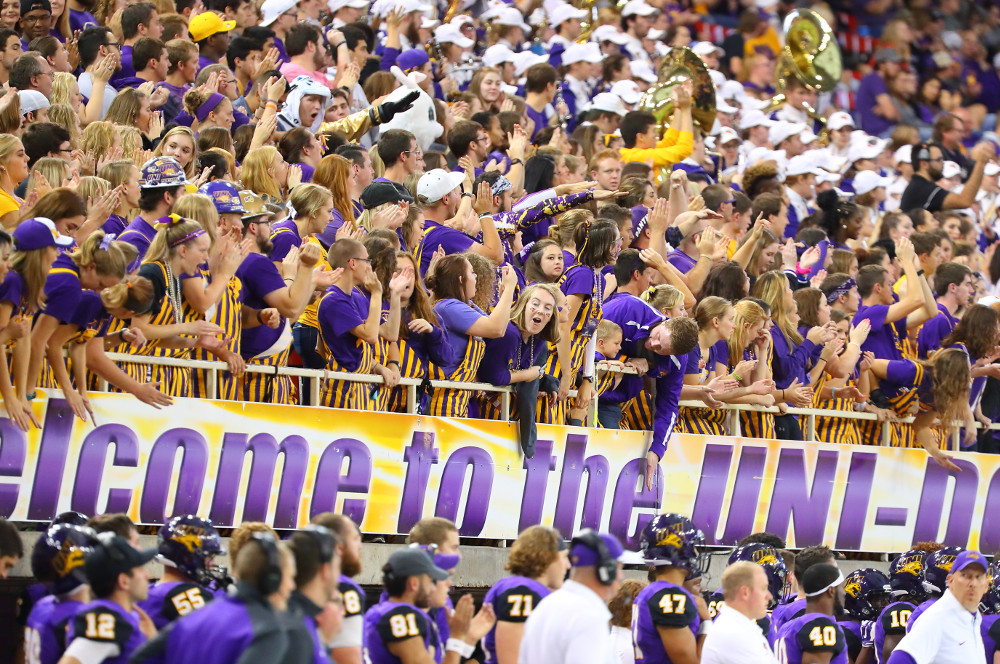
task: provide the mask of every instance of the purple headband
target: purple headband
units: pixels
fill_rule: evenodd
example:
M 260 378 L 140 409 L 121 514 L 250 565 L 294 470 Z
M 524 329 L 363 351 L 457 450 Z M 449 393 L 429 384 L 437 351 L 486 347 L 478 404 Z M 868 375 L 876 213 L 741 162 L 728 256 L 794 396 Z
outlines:
M 831 291 L 826 297 L 828 304 L 835 302 L 841 295 L 845 295 L 858 285 L 854 278 L 849 277 L 845 282 Z
M 181 237 L 170 243 L 169 247 L 173 248 L 183 244 L 202 235 L 206 232 L 202 227 L 196 230 Z
M 209 113 L 215 109 L 225 97 L 221 94 L 217 92 L 213 92 L 209 97 L 196 111 L 196 116 L 199 122 L 203 122 L 207 118 Z

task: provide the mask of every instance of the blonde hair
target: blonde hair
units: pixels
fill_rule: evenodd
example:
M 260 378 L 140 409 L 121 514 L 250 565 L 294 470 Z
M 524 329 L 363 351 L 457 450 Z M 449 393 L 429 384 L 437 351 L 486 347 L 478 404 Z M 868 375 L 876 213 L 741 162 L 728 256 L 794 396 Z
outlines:
M 111 241 L 106 249 L 100 247 L 106 235 L 103 230 L 96 230 L 83 241 L 76 251 L 68 255 L 80 268 L 93 266 L 98 274 L 104 276 L 116 276 L 120 278 L 124 278 L 129 261 L 119 242 Z
M 105 121 L 95 121 L 87 125 L 82 134 L 82 139 L 80 147 L 85 153 L 94 158 L 96 163 L 102 160 L 114 144 L 118 133 L 112 123 Z
M 37 171 L 44 177 L 51 187 L 56 188 L 62 187 L 65 180 L 70 177 L 70 164 L 62 158 L 44 157 L 37 160 L 31 169 L 31 173 L 28 180 L 27 191 L 32 191 L 36 184 L 34 174 Z
M 289 199 L 290 206 L 295 210 L 296 218 L 300 219 L 312 216 L 319 212 L 327 201 L 334 197 L 330 190 L 316 184 L 306 183 L 297 186 L 292 190 Z
M 786 302 L 786 294 L 790 287 L 787 278 L 782 271 L 770 271 L 760 276 L 753 287 L 753 296 L 766 302 L 771 307 L 771 317 L 774 323 L 785 336 L 795 345 L 802 343 L 802 337 L 790 319 L 791 313 L 790 307 Z
M 200 223 L 189 219 L 180 218 L 175 223 L 159 225 L 156 233 L 144 258 L 142 263 L 164 262 L 170 257 L 176 254 L 179 247 L 187 244 L 187 242 L 174 246 L 174 243 L 182 238 L 203 229 Z
M 6 107 L 0 111 L 0 133 L 20 136 L 22 132 L 22 126 L 24 121 L 21 111 L 20 96 L 14 95 Z
M 126 88 L 118 92 L 111 103 L 105 116 L 105 120 L 121 126 L 136 127 L 142 106 L 142 100 L 146 98 L 145 94 L 134 88 Z
M 23 147 L 20 139 L 16 136 L 9 134 L 0 134 L 0 164 L 5 166 L 10 159 L 12 157 L 19 147 Z
M 665 311 L 673 309 L 683 303 L 685 298 L 682 292 L 674 286 L 665 284 L 656 286 L 642 294 L 642 299 L 649 303 L 652 307 L 658 311 Z
M 219 214 L 210 196 L 199 193 L 181 195 L 172 208 L 173 212 L 184 218 L 198 222 L 210 237 L 213 247 L 217 239 L 218 234 Z
M 70 135 L 70 143 L 72 148 L 78 148 L 80 144 L 81 136 L 79 117 L 74 109 L 69 105 L 60 103 L 51 105 L 48 110 L 49 121 L 62 127 L 68 131 Z
M 169 138 L 179 135 L 184 135 L 190 140 L 192 147 L 192 157 L 188 164 L 184 167 L 185 174 L 189 179 L 198 177 L 197 165 L 198 147 L 194 132 L 189 127 L 183 126 L 176 126 L 163 135 L 154 152 L 155 157 L 163 156 L 163 150 Z
M 111 183 L 107 180 L 101 177 L 91 176 L 86 176 L 81 178 L 76 190 L 76 193 L 85 200 L 92 199 L 96 199 L 107 194 L 112 187 Z
M 116 187 L 127 182 L 131 174 L 132 168 L 137 168 L 133 162 L 125 160 L 120 160 L 112 162 L 106 163 L 101 169 L 99 173 L 100 177 L 108 181 L 111 187 Z
M 274 146 L 262 146 L 250 151 L 242 163 L 241 180 L 244 187 L 261 196 L 266 195 L 276 199 L 282 199 L 282 193 L 270 171 L 273 169 L 275 157 L 279 154 Z
M 764 269 L 759 269 L 757 264 L 764 249 L 773 244 L 781 245 L 779 239 L 768 230 L 764 230 L 755 241 L 747 267 L 747 272 L 755 277 L 771 269 L 770 265 L 762 267 Z M 749 234 L 744 242 L 752 241 Z
M 378 153 L 377 145 L 373 145 L 368 152 L 372 168 L 374 173 L 374 177 L 383 177 L 385 170 L 385 165 Z
M 221 155 L 226 160 L 228 168 L 228 173 L 231 178 L 235 178 L 237 171 L 236 161 L 234 155 L 230 152 L 218 147 L 212 147 L 205 151 Z M 213 173 L 211 174 L 218 179 L 222 179 L 223 174 Z M 197 174 L 197 163 L 193 159 L 190 165 L 194 167 Z
M 699 301 L 695 309 L 693 317 L 698 324 L 700 330 L 704 330 L 710 325 L 713 320 L 723 317 L 731 306 L 730 302 L 722 297 L 714 296 L 709 296 Z
M 54 77 L 50 101 L 51 105 L 61 104 L 73 107 L 72 93 L 73 86 L 78 85 L 77 79 L 73 74 L 64 72 L 57 72 Z
M 749 299 L 739 300 L 734 306 L 734 329 L 729 340 L 729 365 L 734 368 L 743 358 L 744 352 L 753 340 L 749 335 L 749 330 L 756 325 L 767 320 L 768 316 L 759 304 Z
M 142 135 L 138 128 L 130 126 L 114 125 L 120 137 L 122 151 L 124 155 L 132 155 L 133 161 L 137 167 L 142 168 L 144 151 L 142 145 Z
M 49 267 L 46 266 L 49 247 L 39 249 L 24 251 L 13 250 L 11 254 L 11 269 L 17 272 L 22 278 L 24 286 L 21 296 L 21 302 L 16 304 L 24 308 L 29 314 L 43 307 L 45 302 L 44 287 Z M 15 312 L 19 308 L 15 305 Z

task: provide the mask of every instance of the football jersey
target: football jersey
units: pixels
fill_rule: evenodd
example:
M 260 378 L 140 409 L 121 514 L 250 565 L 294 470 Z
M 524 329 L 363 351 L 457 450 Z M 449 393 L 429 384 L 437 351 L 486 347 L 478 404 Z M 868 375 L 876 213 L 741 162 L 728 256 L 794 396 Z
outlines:
M 364 633 L 364 662 L 372 664 L 400 664 L 401 660 L 393 655 L 388 649 L 388 645 L 415 637 L 420 637 L 428 651 L 436 657 L 436 653 L 432 651 L 436 630 L 430 619 L 424 611 L 411 604 L 394 602 L 386 600 L 374 606 L 365 614 Z
M 830 664 L 848 664 L 848 655 L 845 637 L 842 630 L 832 617 L 819 613 L 807 613 L 788 622 L 779 630 L 779 638 L 775 648 L 778 661 L 784 664 L 801 664 L 803 653 L 831 652 Z
M 213 591 L 191 582 L 165 582 L 161 581 L 150 588 L 147 599 L 137 603 L 147 613 L 154 623 L 158 631 L 178 618 L 189 614 L 201 608 L 214 599 Z
M 847 620 L 837 621 L 844 634 L 848 653 L 849 660 L 853 662 L 857 657 L 860 652 L 862 645 L 861 622 Z
M 981 632 L 987 663 L 992 664 L 997 647 L 1000 642 L 1000 615 L 982 615 Z
M 126 612 L 123 607 L 109 600 L 99 599 L 81 607 L 71 622 L 66 642 L 68 647 L 76 637 L 99 643 L 111 643 L 118 646 L 119 654 L 115 657 L 104 660 L 104 664 L 127 664 L 132 653 L 146 641 L 146 637 L 140 628 L 139 617 L 136 611 Z
M 363 620 L 367 599 L 366 594 L 362 587 L 350 578 L 341 574 L 338 589 L 342 596 L 345 614 L 344 619 L 347 620 L 355 617 L 359 617 Z
M 534 579 L 520 576 L 502 578 L 490 588 L 483 601 L 492 605 L 498 622 L 524 623 L 538 603 L 552 591 Z M 496 644 L 496 629 L 495 624 L 483 639 L 483 649 L 486 655 L 486 663 L 491 664 L 497 661 Z
M 657 627 L 674 628 L 689 628 L 696 638 L 700 624 L 700 617 L 694 597 L 683 587 L 666 581 L 655 581 L 646 586 L 633 601 L 632 629 L 637 661 L 641 658 L 644 664 L 673 664 L 665 650 Z
M 24 647 L 27 664 L 56 664 L 65 652 L 68 627 L 77 612 L 85 605 L 81 602 L 72 600 L 60 601 L 54 596 L 47 595 L 35 603 L 27 619 L 25 631 L 25 643 Z
M 936 602 L 938 598 L 930 598 L 918 605 L 913 611 L 906 625 L 906 631 L 908 632 L 912 629 L 915 622 L 919 617 L 925 611 Z
M 877 664 L 885 664 L 882 654 L 886 635 L 902 636 L 906 634 L 909 619 L 916 607 L 912 603 L 904 601 L 898 601 L 890 604 L 881 612 L 873 627 L 873 648 Z
M 772 617 L 776 630 L 780 633 L 783 626 L 792 620 L 802 616 L 805 612 L 806 600 L 804 599 L 795 599 L 788 603 L 780 605 L 773 610 Z

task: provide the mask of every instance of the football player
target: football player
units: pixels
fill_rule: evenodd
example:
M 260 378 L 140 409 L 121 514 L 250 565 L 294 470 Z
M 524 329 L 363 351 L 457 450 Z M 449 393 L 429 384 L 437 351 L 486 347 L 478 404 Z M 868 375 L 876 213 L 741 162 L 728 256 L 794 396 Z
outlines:
M 1000 561 L 995 560 L 990 565 L 987 571 L 989 586 L 981 601 L 979 611 L 983 614 L 981 626 L 981 634 L 985 651 L 987 664 L 997 664 L 996 655 L 1000 641 Z
M 929 554 L 925 559 L 923 569 L 923 577 L 922 584 L 927 598 L 914 610 L 907 623 L 907 633 L 911 630 L 918 617 L 939 599 L 947 589 L 947 578 L 950 573 L 956 556 L 966 549 L 960 547 L 943 547 Z
M 768 579 L 768 588 L 772 598 L 768 608 L 772 612 L 778 605 L 779 599 L 783 596 L 787 580 L 787 570 L 781 553 L 773 547 L 766 544 L 752 543 L 736 548 L 729 558 L 728 565 L 741 561 L 751 562 L 763 568 Z M 757 621 L 757 622 L 772 648 L 777 638 L 777 633 L 770 615 Z M 711 603 L 709 609 L 711 615 L 712 609 Z
M 836 566 L 835 557 L 833 553 L 828 547 L 821 545 L 808 547 L 796 554 L 793 571 L 795 578 L 798 582 L 798 591 L 797 598 L 786 604 L 780 605 L 773 610 L 771 618 L 775 628 L 779 633 L 786 622 L 803 615 L 806 603 L 806 596 L 800 585 L 806 571 L 813 565 L 822 563 Z
M 388 598 L 369 609 L 365 616 L 364 643 L 364 659 L 372 664 L 426 664 L 432 660 L 449 664 L 458 664 L 460 657 L 470 657 L 476 642 L 486 634 L 495 620 L 488 604 L 470 621 L 472 600 L 460 601 L 455 613 L 464 612 L 468 631 L 464 634 L 453 634 L 447 641 L 443 659 L 437 659 L 434 647 L 437 642 L 436 627 L 424 610 L 429 606 L 436 582 L 444 581 L 450 576 L 447 571 L 436 566 L 428 553 L 417 547 L 409 547 L 393 552 L 383 569 L 383 582 Z
M 861 568 L 850 573 L 845 580 L 845 605 L 846 619 L 838 620 L 846 638 L 850 662 L 855 661 L 859 656 L 863 642 L 862 633 L 864 624 L 875 620 L 892 599 L 892 590 L 889 579 L 885 574 L 873 568 Z
M 362 541 L 359 527 L 347 516 L 330 512 L 324 512 L 313 517 L 312 523 L 326 527 L 337 535 L 339 542 L 337 547 L 341 562 L 341 574 L 338 588 L 341 595 L 344 613 L 344 617 L 340 633 L 327 644 L 332 659 L 339 664 L 362 664 L 362 641 L 364 616 L 367 600 L 366 594 L 362 587 L 351 578 L 361 573 L 361 551 Z
M 484 602 L 493 606 L 498 622 L 482 641 L 486 664 L 517 664 L 525 622 L 535 606 L 552 591 L 561 588 L 565 577 L 570 568 L 567 546 L 561 535 L 553 528 L 542 526 L 531 526 L 522 532 L 512 546 L 505 568 L 513 574 L 496 582 L 487 593 Z
M 163 577 L 150 589 L 148 599 L 140 603 L 140 607 L 150 616 L 158 630 L 180 617 L 187 615 L 203 607 L 215 597 L 209 586 L 210 582 L 219 578 L 218 568 L 214 564 L 214 556 L 225 555 L 218 532 L 207 519 L 189 514 L 173 517 L 159 529 L 158 559 L 164 566 Z
M 923 600 L 925 591 L 922 584 L 924 560 L 927 554 L 923 550 L 914 549 L 898 556 L 891 562 L 889 578 L 891 591 L 894 600 L 881 611 L 871 627 L 870 634 L 863 634 L 863 651 L 870 648 L 874 651 L 874 659 L 877 664 L 884 664 L 892 651 L 905 634 L 908 621 L 917 604 Z M 861 658 L 870 661 L 865 657 Z
M 156 555 L 156 550 L 139 550 L 132 547 L 127 540 L 117 535 L 101 533 L 93 550 L 85 559 L 84 569 L 94 600 L 82 607 L 71 622 L 67 638 L 68 646 L 59 664 L 97 664 L 101 662 L 126 663 L 135 650 L 155 634 L 155 627 L 147 615 L 138 607 L 137 602 L 147 598 L 150 578 L 144 566 Z
M 646 664 L 685 664 L 699 662 L 702 642 L 711 624 L 707 606 L 701 596 L 692 594 L 684 585 L 687 580 L 702 576 L 707 571 L 708 555 L 696 550 L 704 541 L 703 533 L 688 518 L 678 514 L 663 514 L 650 521 L 643 529 L 641 539 L 643 562 L 654 568 L 655 579 L 640 592 L 633 604 L 633 637 L 636 661 L 640 659 Z
M 778 660 L 784 664 L 803 664 L 804 659 L 813 664 L 848 664 L 848 654 L 844 633 L 833 617 L 842 611 L 844 594 L 844 578 L 837 567 L 831 564 L 821 563 L 811 566 L 800 579 L 800 588 L 806 597 L 804 614 L 785 623 L 780 630 L 775 649 Z
M 330 663 L 325 642 L 334 638 L 342 623 L 343 613 L 339 606 L 329 606 L 335 594 L 339 594 L 340 560 L 337 554 L 338 541 L 335 534 L 323 526 L 313 524 L 293 533 L 288 541 L 288 545 L 295 557 L 296 587 L 289 600 L 289 614 L 297 616 L 288 630 L 289 642 L 286 662 L 313 662 L 317 664 Z
M 65 524 L 52 525 L 45 534 L 36 541 L 31 558 L 31 565 L 34 576 L 42 582 L 49 594 L 42 597 L 32 608 L 27 620 L 25 631 L 25 645 L 26 661 L 32 664 L 57 664 L 65 650 L 68 624 L 82 607 L 90 601 L 90 591 L 84 571 L 84 560 L 97 544 L 97 535 L 89 527 Z

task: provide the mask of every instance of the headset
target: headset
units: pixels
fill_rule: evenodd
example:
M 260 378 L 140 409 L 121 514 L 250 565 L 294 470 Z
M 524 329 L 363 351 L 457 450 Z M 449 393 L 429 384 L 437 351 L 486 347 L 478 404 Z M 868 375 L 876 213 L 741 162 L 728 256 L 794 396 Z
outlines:
M 607 587 L 615 583 L 618 571 L 618 560 L 611 555 L 603 538 L 594 529 L 585 529 L 571 539 L 571 547 L 580 544 L 594 551 L 598 554 L 599 559 L 595 567 L 596 574 L 599 582 Z
M 329 529 L 321 525 L 316 524 L 312 524 L 303 528 L 298 531 L 311 537 L 317 545 L 320 551 L 320 563 L 325 564 L 331 562 L 334 558 L 336 546 L 335 543 L 336 537 Z
M 258 578 L 257 588 L 264 595 L 271 595 L 280 589 L 283 578 L 280 553 L 275 538 L 268 532 L 256 532 L 251 534 L 250 541 L 256 542 L 267 557 L 267 565 Z

